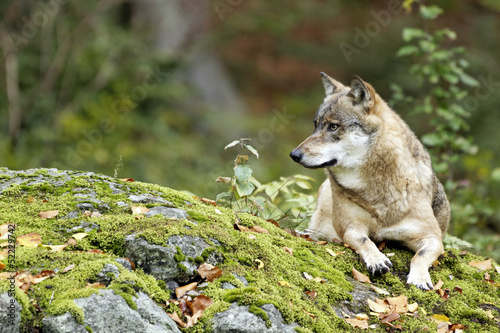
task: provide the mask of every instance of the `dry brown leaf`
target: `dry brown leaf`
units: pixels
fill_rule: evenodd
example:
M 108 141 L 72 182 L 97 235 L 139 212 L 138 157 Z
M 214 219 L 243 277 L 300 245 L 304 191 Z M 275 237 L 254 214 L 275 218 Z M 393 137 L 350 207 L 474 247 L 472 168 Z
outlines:
M 481 271 L 486 270 L 488 270 L 492 268 L 491 261 L 492 263 L 491 257 L 490 259 L 483 261 L 479 262 L 477 261 L 473 261 L 469 262 L 469 266 L 475 267 Z
M 194 282 L 178 288 L 176 288 L 175 293 L 178 299 L 179 299 L 187 293 L 188 291 L 196 289 L 196 288 L 198 284 L 197 282 Z
M 43 219 L 48 219 L 53 218 L 57 216 L 59 212 L 58 210 L 50 210 L 52 211 L 47 211 L 41 212 L 39 213 L 39 217 Z
M 65 273 L 75 268 L 75 264 L 72 264 L 64 268 L 61 272 L 61 274 Z
M 467 326 L 458 323 L 454 323 L 449 326 L 448 329 L 450 332 L 454 332 L 457 333 L 459 329 L 460 330 L 464 330 L 467 329 Z
M 134 182 L 133 178 L 120 178 L 121 181 L 128 182 Z
M 76 245 L 77 242 L 76 241 L 74 238 L 70 238 L 67 242 L 66 244 L 69 246 L 70 245 Z
M 418 308 L 418 304 L 416 301 L 415 303 L 409 304 L 408 304 L 407 308 L 408 306 L 408 311 L 412 313 L 414 313 Z
M 326 241 L 316 241 L 315 243 L 318 245 L 325 245 L 329 243 Z
M 13 229 L 14 229 L 18 226 L 17 225 L 10 223 L 6 223 L 2 225 L 0 225 L 0 236 L 7 234 L 9 232 L 9 226 L 11 226 L 10 228 Z
M 305 291 L 306 294 L 312 299 L 316 298 L 317 294 L 318 293 L 314 290 L 310 291 Z
M 316 319 L 316 316 L 313 314 L 309 312 L 304 308 L 302 310 L 313 319 Z
M 170 318 L 176 322 L 181 328 L 187 328 L 187 324 L 183 321 L 180 318 L 176 312 L 171 313 L 173 314 L 167 313 L 167 314 Z
M 37 247 L 41 242 L 41 236 L 37 233 L 28 233 L 30 234 L 21 235 L 17 237 L 17 241 L 20 245 L 28 247 Z
M 250 231 L 253 231 L 259 233 L 264 233 L 268 234 L 269 232 L 268 230 L 264 228 L 257 225 L 255 225 L 250 228 Z
M 103 216 L 100 212 L 96 211 L 91 213 L 91 217 L 103 217 Z
M 217 205 L 216 201 L 206 198 L 201 198 L 200 201 L 204 203 L 210 204 L 214 206 L 218 206 Z
M 371 289 L 377 293 L 383 295 L 390 295 L 388 291 L 382 288 L 377 287 L 373 285 L 371 285 Z
M 389 312 L 389 309 L 387 305 L 383 303 L 381 304 L 380 304 L 369 299 L 367 299 L 367 300 L 370 310 L 377 313 L 385 313 Z
M 434 286 L 434 290 L 442 289 L 440 288 L 443 286 L 444 282 L 440 279 L 439 280 Z
M 386 245 L 386 241 L 381 242 L 378 246 L 378 248 L 381 252 L 384 248 L 385 250 Z
M 107 287 L 103 284 L 98 282 L 96 282 L 91 284 L 89 283 L 87 284 L 85 288 L 105 288 Z
M 500 266 L 496 266 L 496 264 L 494 267 L 498 274 L 499 273 L 500 275 Z
M 64 248 L 68 246 L 68 244 L 58 245 L 49 245 L 39 244 L 38 246 L 45 248 L 47 248 L 51 250 L 51 252 L 61 252 Z
M 282 247 L 283 250 L 293 256 L 293 249 L 286 247 Z
M 386 301 L 392 306 L 396 306 L 396 312 L 400 313 L 404 313 L 408 312 L 408 308 L 407 307 L 408 303 L 407 296 L 403 295 L 399 295 L 401 296 L 394 297 L 390 297 L 386 298 Z
M 187 327 L 191 327 L 195 325 L 197 321 L 203 314 L 204 310 L 213 304 L 213 300 L 210 298 L 204 295 L 199 295 L 191 302 L 188 301 L 187 304 L 192 313 L 192 316 L 188 317 L 188 320 Z
M 319 283 L 324 283 L 326 282 L 323 278 L 319 277 L 316 277 L 311 280 Z
M 445 300 L 449 298 L 449 297 L 448 293 L 444 290 L 443 289 L 439 289 L 435 291 L 440 295 L 441 298 Z
M 352 270 L 352 274 L 355 280 L 366 283 L 371 283 L 370 279 L 365 275 L 361 273 L 358 271 L 353 267 Z
M 1 262 L 0 263 L 0 271 L 4 270 L 5 269 L 6 265 Z
M 242 232 L 249 232 L 250 230 L 250 229 L 244 226 L 237 223 L 236 222 L 233 226 L 235 230 L 238 230 Z
M 86 251 L 86 253 L 93 254 L 105 254 L 105 252 L 99 249 L 91 249 L 93 250 Z
M 14 277 L 15 277 L 16 272 L 2 272 L 4 273 L 0 273 L 0 280 L 4 280 L 13 278 Z
M 220 277 L 223 273 L 221 269 L 208 263 L 202 263 L 204 264 L 200 265 L 197 271 L 200 276 L 207 279 L 207 281 L 212 282 L 216 279 Z
M 271 223 L 278 228 L 280 228 L 280 226 L 278 222 L 276 220 L 272 219 L 267 219 L 266 221 Z
M 126 257 L 122 257 L 120 258 L 124 259 L 130 263 L 132 271 L 133 270 L 137 269 L 136 268 L 134 263 L 130 258 Z
M 389 313 L 385 314 L 381 314 L 379 315 L 379 319 L 383 322 L 387 323 L 391 322 L 400 318 L 400 316 L 398 312 L 397 313 L 396 308 L 393 308 Z
M 145 214 L 150 210 L 146 207 L 142 206 L 131 206 L 131 210 L 133 215 Z
M 460 287 L 456 286 L 455 288 L 454 286 L 454 291 L 456 291 L 460 293 L 464 292 L 462 291 L 464 290 Z
M 92 214 L 92 212 L 87 210 L 85 210 L 83 214 L 83 217 L 90 217 Z
M 8 249 L 3 249 L 5 250 L 0 251 L 0 260 L 6 259 L 8 257 L 9 253 L 8 254 Z
M 368 329 L 368 320 L 349 319 L 345 319 L 345 321 L 351 325 L 351 326 L 363 329 Z

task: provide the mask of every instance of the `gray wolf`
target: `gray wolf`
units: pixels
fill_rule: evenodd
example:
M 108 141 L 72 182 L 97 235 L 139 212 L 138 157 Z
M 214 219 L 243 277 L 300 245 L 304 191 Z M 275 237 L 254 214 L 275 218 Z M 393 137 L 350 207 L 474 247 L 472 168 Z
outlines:
M 324 168 L 327 178 L 319 189 L 317 208 L 314 212 L 307 232 L 315 239 L 322 238 L 330 241 L 336 238 L 348 244 L 360 255 L 370 273 L 374 275 L 387 273 L 392 266 L 390 261 L 374 244 L 386 240 L 398 241 L 416 253 L 412 260 L 406 282 L 424 290 L 434 289 L 428 270 L 430 266 L 443 252 L 442 240 L 450 220 L 450 206 L 442 185 L 437 178 L 432 169 L 430 156 L 408 126 L 386 103 L 375 91 L 373 87 L 355 75 L 348 87 L 321 72 L 326 95 L 314 119 L 315 130 L 309 137 L 290 153 L 291 159 L 307 168 Z

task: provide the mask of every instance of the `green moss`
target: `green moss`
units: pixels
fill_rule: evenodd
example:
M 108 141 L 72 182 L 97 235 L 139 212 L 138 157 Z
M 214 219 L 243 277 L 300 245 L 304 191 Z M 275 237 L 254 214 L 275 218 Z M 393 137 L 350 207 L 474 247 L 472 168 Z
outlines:
M 12 196 L 19 195 L 21 192 L 21 186 L 18 184 L 11 184 L 8 188 L 3 190 L 2 193 L 3 194 L 7 196 Z
M 194 259 L 195 263 L 200 264 L 204 263 L 206 259 L 204 257 L 200 256 L 199 256 L 195 258 Z
M 137 295 L 133 288 L 128 284 L 118 283 L 111 283 L 108 287 L 108 289 L 110 289 L 114 291 L 115 295 L 119 295 L 120 296 L 124 299 L 131 309 L 136 310 L 137 310 L 137 306 L 132 297 L 134 296 L 137 297 Z
M 174 258 L 177 262 L 181 262 L 185 260 L 186 258 L 186 257 L 182 252 L 180 247 L 178 245 L 176 248 L 176 255 L 175 253 Z
M 267 314 L 264 310 L 257 306 L 253 304 L 249 306 L 249 312 L 259 317 L 265 321 L 267 327 L 271 327 L 272 324 Z
M 187 267 L 184 265 L 180 263 L 176 265 L 178 266 L 177 267 L 182 270 L 182 271 L 186 273 L 187 271 Z
M 93 331 L 91 327 L 90 329 L 90 327 L 86 325 L 85 328 L 87 331 L 87 332 L 92 333 Z
M 192 210 L 188 210 L 190 211 L 187 211 L 188 215 L 191 217 L 195 220 L 201 222 L 205 222 L 210 221 L 208 220 L 210 219 L 205 216 L 204 215 Z

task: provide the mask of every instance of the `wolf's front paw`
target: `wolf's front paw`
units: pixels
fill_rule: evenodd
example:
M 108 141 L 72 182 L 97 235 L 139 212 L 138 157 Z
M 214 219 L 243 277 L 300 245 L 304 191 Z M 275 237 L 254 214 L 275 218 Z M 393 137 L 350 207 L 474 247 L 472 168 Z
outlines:
M 413 269 L 412 271 L 411 269 L 407 279 L 407 284 L 412 284 L 422 290 L 432 290 L 433 288 L 433 284 L 431 280 L 429 272 L 425 270 L 426 271 L 420 271 L 420 273 L 417 269 Z
M 363 260 L 365 261 L 368 271 L 373 275 L 380 275 L 389 272 L 390 268 L 392 268 L 392 264 L 390 260 L 383 254 L 380 252 L 376 253 L 374 253 L 364 257 Z

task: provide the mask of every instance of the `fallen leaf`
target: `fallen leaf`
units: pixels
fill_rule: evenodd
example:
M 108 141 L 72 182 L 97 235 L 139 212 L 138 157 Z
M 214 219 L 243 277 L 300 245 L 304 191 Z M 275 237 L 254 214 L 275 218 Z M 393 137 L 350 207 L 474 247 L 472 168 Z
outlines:
M 388 309 L 387 305 L 382 305 L 369 299 L 367 299 L 367 300 L 370 310 L 377 313 L 385 313 L 389 312 L 389 307 Z
M 356 319 L 361 320 L 368 320 L 369 318 L 366 314 L 360 313 L 355 315 Z
M 194 300 L 190 302 L 188 300 L 187 304 L 193 314 L 190 317 L 186 316 L 188 319 L 187 326 L 185 327 L 191 327 L 195 325 L 197 321 L 203 314 L 204 310 L 213 304 L 213 300 L 210 298 L 204 295 L 198 295 Z
M 134 182 L 133 178 L 120 178 L 121 181 L 128 182 Z
M 439 314 L 437 314 L 430 317 L 437 323 L 448 323 L 449 325 L 449 318 L 447 316 Z
M 6 265 L 1 262 L 0 263 L 0 271 L 4 270 L 5 269 Z
M 83 217 L 91 217 L 92 213 L 91 211 L 85 210 L 83 214 Z
M 3 272 L 5 273 L 0 273 L 0 280 L 3 280 L 10 279 L 14 276 L 13 275 L 15 276 L 15 272 Z
M 378 248 L 381 252 L 384 248 L 385 250 L 386 245 L 386 241 L 381 242 L 378 246 Z
M 400 318 L 400 316 L 395 307 L 389 313 L 385 314 L 381 314 L 380 313 L 379 318 L 382 322 L 389 323 Z
M 86 285 L 85 289 L 86 288 L 105 288 L 107 287 L 103 284 L 98 282 L 97 282 L 90 284 L 90 283 Z
M 80 240 L 89 235 L 86 233 L 78 233 L 71 236 L 71 237 L 77 240 Z
M 292 286 L 289 282 L 285 281 L 278 281 L 279 286 L 284 286 L 292 288 Z
M 401 296 L 394 297 L 390 297 L 386 298 L 386 300 L 389 304 L 395 306 L 398 313 L 404 313 L 408 312 L 408 307 L 407 309 L 408 301 L 407 296 L 403 295 L 399 295 Z
M 316 277 L 311 280 L 319 283 L 324 283 L 326 282 L 323 278 L 319 277 Z
M 355 328 L 368 329 L 368 322 L 367 320 L 349 319 L 345 319 L 345 321 Z
M 311 275 L 306 272 L 303 272 L 303 275 L 306 280 L 312 280 L 313 278 Z
M 200 201 L 204 203 L 210 204 L 214 206 L 218 206 L 217 205 L 216 201 L 206 198 L 201 198 Z
M 29 196 L 26 200 L 27 203 L 30 204 L 34 203 L 35 201 L 35 199 L 33 197 Z
M 395 253 L 386 253 L 387 258 L 388 257 L 391 257 L 395 255 Z
M 61 274 L 65 273 L 75 268 L 75 264 L 72 264 L 68 266 L 61 271 Z
M 408 311 L 412 313 L 414 313 L 418 308 L 418 303 L 414 302 L 416 303 L 408 304 L 407 308 L 408 306 Z
M 218 183 L 226 183 L 226 184 L 230 183 L 232 179 L 229 177 L 218 177 L 215 182 Z
M 499 273 L 500 275 L 500 266 L 496 266 L 496 264 L 494 267 L 498 274 Z
M 103 216 L 100 212 L 96 211 L 91 213 L 91 217 L 103 217 Z
M 171 313 L 173 314 L 167 313 L 167 314 L 170 318 L 176 322 L 181 328 L 187 328 L 187 324 L 183 321 L 180 318 L 176 312 Z
M 244 226 L 237 223 L 236 222 L 233 226 L 235 230 L 238 230 L 242 232 L 249 232 L 250 230 L 250 229 Z
M 454 286 L 454 291 L 456 291 L 460 293 L 464 292 L 462 291 L 464 290 L 460 287 L 456 286 L 455 288 Z
M 462 330 L 467 329 L 467 326 L 457 323 L 453 323 L 455 324 L 451 324 L 448 328 L 449 331 L 452 332 L 458 333 L 460 331 L 464 331 Z
M 253 240 L 257 238 L 254 234 L 248 234 L 247 237 L 248 238 Z
M 196 289 L 196 288 L 198 284 L 197 282 L 193 282 L 184 286 L 176 288 L 175 293 L 178 299 L 179 299 L 187 293 L 188 291 Z
M 48 219 L 53 218 L 57 216 L 59 212 L 58 210 L 50 210 L 52 211 L 47 211 L 41 212 L 39 213 L 39 217 L 43 219 Z
M 41 272 L 33 276 L 32 275 L 31 282 L 32 284 L 36 284 L 41 282 L 46 279 L 52 277 L 57 276 L 57 275 L 54 271 L 50 270 L 45 270 Z
M 439 280 L 434 286 L 434 290 L 442 289 L 440 288 L 443 286 L 444 282 L 440 279 Z
M 475 267 L 481 271 L 486 270 L 488 270 L 492 268 L 491 261 L 492 261 L 491 258 L 490 259 L 483 261 L 479 262 L 477 261 L 473 261 L 469 262 L 469 266 Z
M 495 318 L 493 315 L 491 310 L 489 310 L 485 311 L 485 312 L 488 318 L 492 319 L 496 319 Z
M 3 249 L 5 250 L 0 251 L 0 260 L 6 259 L 8 256 L 8 249 Z
M 353 267 L 352 270 L 352 274 L 355 280 L 366 283 L 371 283 L 370 279 L 365 275 L 361 273 L 358 271 Z
M 264 233 L 268 234 L 269 232 L 268 230 L 257 225 L 250 227 L 250 231 L 253 231 L 259 233 Z
M 282 247 L 283 250 L 293 256 L 293 249 L 286 247 Z
M 68 246 L 71 245 L 76 245 L 77 242 L 76 241 L 74 238 L 70 238 L 67 242 L 66 244 L 68 244 Z
M 28 233 L 30 234 L 21 235 L 17 237 L 17 241 L 20 245 L 28 247 L 37 247 L 41 242 L 41 236 L 37 233 Z
M 99 249 L 91 249 L 93 250 L 86 251 L 86 253 L 93 254 L 105 254 L 105 252 Z
M 137 269 L 136 268 L 134 263 L 130 258 L 126 257 L 122 257 L 120 258 L 124 259 L 130 263 L 132 271 L 133 270 Z
M 8 233 L 9 232 L 9 226 L 11 226 L 10 228 L 12 229 L 16 229 L 14 228 L 18 226 L 17 225 L 9 223 L 4 223 L 6 224 L 0 225 L 0 236 L 1 236 Z
M 329 243 L 326 241 L 316 241 L 315 243 L 318 245 L 325 245 Z
M 310 291 L 305 291 L 306 294 L 312 299 L 316 298 L 317 294 L 318 293 L 314 290 Z
M 468 254 L 468 251 L 462 251 L 458 254 L 461 256 L 464 256 Z
M 150 210 L 146 207 L 142 206 L 131 206 L 131 210 L 133 215 L 145 214 Z
M 259 259 L 255 259 L 254 261 L 258 264 L 257 269 L 259 269 L 259 270 L 263 268 L 264 267 L 264 263 Z
M 317 318 L 316 317 L 315 315 L 311 313 L 306 310 L 305 309 L 304 307 L 302 310 L 313 319 Z
M 219 209 L 215 208 L 214 211 L 216 213 L 219 215 L 222 215 L 222 213 Z
M 44 248 L 47 248 L 51 250 L 51 252 L 61 252 L 64 248 L 68 246 L 68 244 L 58 245 L 46 245 L 40 244 L 38 245 Z
M 377 293 L 383 295 L 390 295 L 388 291 L 382 288 L 377 287 L 373 285 L 371 285 L 371 289 L 375 291 Z
M 202 263 L 204 264 L 200 265 L 197 271 L 200 276 L 207 279 L 207 281 L 212 282 L 216 279 L 220 277 L 223 273 L 221 269 L 208 263 Z
M 267 219 L 266 221 L 271 223 L 277 227 L 280 228 L 280 226 L 278 222 L 276 220 L 272 219 Z

